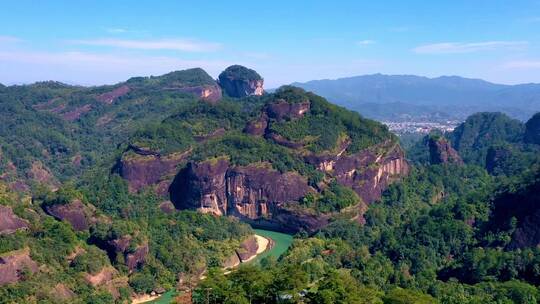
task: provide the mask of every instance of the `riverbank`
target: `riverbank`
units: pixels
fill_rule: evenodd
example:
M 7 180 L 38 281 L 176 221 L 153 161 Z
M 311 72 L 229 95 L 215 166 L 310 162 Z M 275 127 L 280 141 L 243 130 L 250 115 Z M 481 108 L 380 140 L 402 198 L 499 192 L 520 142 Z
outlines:
M 266 256 L 270 255 L 266 253 L 268 253 L 274 249 L 276 242 L 263 230 L 255 229 L 256 233 L 254 236 L 256 240 L 258 247 L 256 253 L 243 262 L 239 262 L 232 267 L 228 269 L 224 269 L 224 274 L 227 274 L 231 272 L 236 268 L 242 264 L 246 263 L 250 263 L 254 261 L 259 261 L 258 257 L 264 254 Z M 171 290 L 161 295 L 151 295 L 147 294 L 138 296 L 132 299 L 132 304 L 166 304 L 170 303 L 176 294 L 175 290 Z M 204 276 L 200 278 L 204 280 Z
M 255 233 L 260 236 L 271 240 L 270 248 L 258 255 L 250 262 L 255 263 L 259 263 L 263 259 L 270 256 L 277 259 L 286 252 L 293 242 L 293 236 L 288 234 L 268 230 L 258 229 L 254 229 Z

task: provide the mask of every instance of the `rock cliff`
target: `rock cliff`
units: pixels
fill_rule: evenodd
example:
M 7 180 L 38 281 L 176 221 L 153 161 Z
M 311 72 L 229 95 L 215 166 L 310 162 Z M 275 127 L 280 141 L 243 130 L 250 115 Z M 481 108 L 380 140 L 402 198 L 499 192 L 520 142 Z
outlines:
M 428 141 L 429 152 L 430 156 L 430 164 L 463 164 L 463 162 L 457 151 L 453 149 L 449 142 L 445 138 L 441 137 L 437 138 L 431 136 Z
M 333 155 L 307 156 L 306 160 L 316 165 L 318 169 L 336 178 L 337 182 L 344 186 L 352 188 L 359 196 L 365 204 L 369 204 L 380 198 L 381 194 L 387 187 L 392 182 L 407 174 L 409 170 L 409 166 L 404 157 L 404 153 L 398 144 L 387 142 L 377 146 L 349 155 L 345 155 L 346 143 L 344 143 L 344 149 Z
M 45 211 L 50 215 L 56 218 L 56 219 L 68 222 L 72 226 L 74 230 L 80 231 L 88 229 L 90 225 L 96 222 L 96 220 L 93 208 L 85 205 L 81 200 L 75 200 L 71 202 L 66 204 L 57 204 L 44 206 Z
M 156 191 L 160 194 L 166 193 L 170 180 L 166 177 L 173 175 L 177 172 L 177 166 L 183 162 L 189 154 L 189 150 L 164 156 L 150 150 L 144 149 L 131 145 L 118 162 L 116 169 L 123 178 L 127 180 L 130 191 L 135 192 L 140 190 L 145 187 L 156 184 L 164 180 L 165 187 L 157 187 Z
M 233 215 L 247 221 L 256 222 L 262 219 L 271 219 L 284 212 L 285 203 L 297 201 L 310 191 L 315 191 L 308 184 L 305 178 L 294 172 L 281 173 L 264 164 L 254 164 L 247 166 L 231 166 L 228 160 L 222 158 L 198 163 L 192 162 L 178 174 L 171 186 L 171 200 L 178 209 L 196 209 L 202 212 L 220 215 Z
M 300 230 L 313 231 L 325 226 L 330 219 L 329 215 L 311 213 L 298 207 L 298 201 L 310 192 L 317 192 L 314 188 L 310 187 L 306 179 L 295 172 L 280 173 L 266 164 L 254 164 L 246 166 L 231 166 L 227 159 L 219 158 L 198 163 L 192 162 L 177 175 L 171 187 L 171 199 L 178 209 L 193 209 L 217 215 L 232 215 L 257 225 L 288 231 L 296 231 Z M 366 150 L 355 154 L 313 157 L 306 158 L 342 185 L 352 188 L 360 197 L 364 203 L 368 204 L 380 198 L 381 194 L 390 183 L 408 173 L 409 167 L 399 146 L 395 144 L 387 143 L 375 149 Z
M 258 96 L 263 95 L 264 91 L 263 87 L 264 81 L 260 75 L 255 71 L 239 65 L 233 65 L 224 70 L 219 76 L 219 83 L 228 96 L 239 98 L 254 95 Z
M 133 236 L 128 234 L 118 237 L 114 233 L 103 237 L 91 236 L 90 242 L 105 251 L 106 251 L 109 258 L 112 263 L 118 263 L 125 264 L 130 272 L 135 270 L 145 264 L 149 251 L 149 247 L 148 242 L 140 242 L 137 244 Z

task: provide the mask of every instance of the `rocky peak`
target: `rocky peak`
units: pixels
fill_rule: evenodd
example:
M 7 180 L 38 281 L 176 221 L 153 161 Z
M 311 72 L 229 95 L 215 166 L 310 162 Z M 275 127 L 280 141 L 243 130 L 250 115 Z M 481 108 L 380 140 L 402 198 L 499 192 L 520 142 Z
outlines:
M 532 118 L 527 121 L 525 125 L 526 129 L 525 132 L 525 141 L 528 143 L 539 144 L 540 146 L 540 112 L 535 114 Z
M 227 94 L 232 97 L 240 98 L 252 95 L 258 96 L 263 95 L 264 91 L 263 87 L 264 81 L 260 75 L 255 71 L 240 65 L 233 65 L 224 70 L 218 77 L 220 85 Z
M 429 152 L 430 156 L 430 162 L 433 164 L 463 164 L 463 162 L 457 151 L 453 149 L 449 142 L 443 137 L 430 137 L 428 141 Z

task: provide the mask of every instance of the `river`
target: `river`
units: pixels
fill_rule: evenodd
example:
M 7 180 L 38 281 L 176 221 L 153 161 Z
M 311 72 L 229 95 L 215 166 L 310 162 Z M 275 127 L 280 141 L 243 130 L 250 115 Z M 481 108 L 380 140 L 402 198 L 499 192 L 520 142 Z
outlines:
M 254 263 L 258 264 L 263 259 L 266 257 L 271 256 L 277 259 L 286 252 L 288 248 L 292 245 L 293 240 L 293 236 L 288 234 L 268 230 L 258 229 L 254 229 L 255 233 L 263 237 L 271 239 L 274 243 L 271 249 L 265 251 L 252 260 L 247 263 Z M 170 290 L 162 295 L 158 298 L 152 301 L 144 302 L 146 304 L 168 304 L 172 302 L 177 294 L 176 290 Z

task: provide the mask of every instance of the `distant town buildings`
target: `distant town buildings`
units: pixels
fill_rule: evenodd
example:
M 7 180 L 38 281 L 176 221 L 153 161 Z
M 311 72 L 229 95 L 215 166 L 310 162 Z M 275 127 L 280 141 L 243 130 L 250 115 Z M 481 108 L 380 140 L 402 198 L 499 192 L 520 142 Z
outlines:
M 423 122 L 413 121 L 395 122 L 389 121 L 385 121 L 381 122 L 389 127 L 389 130 L 397 134 L 416 133 L 427 134 L 434 130 L 439 130 L 445 132 L 453 131 L 461 122 L 452 120 L 453 121 L 433 122 L 429 122 L 421 121 Z

